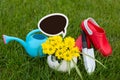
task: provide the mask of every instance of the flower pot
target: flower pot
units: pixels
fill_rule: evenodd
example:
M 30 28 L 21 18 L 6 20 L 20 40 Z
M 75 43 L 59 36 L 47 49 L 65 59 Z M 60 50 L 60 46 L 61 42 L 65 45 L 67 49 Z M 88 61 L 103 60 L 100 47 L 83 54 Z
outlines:
M 47 58 L 47 62 L 50 68 L 54 69 L 55 70 L 63 72 L 67 72 L 69 69 L 70 68 L 71 69 L 75 67 L 74 63 L 75 61 L 76 65 L 77 63 L 77 58 L 75 56 L 73 59 L 74 61 L 73 63 L 72 59 L 70 62 L 70 66 L 68 68 L 68 62 L 64 60 L 61 60 L 60 62 L 57 60 L 56 60 L 55 56 L 49 55 Z

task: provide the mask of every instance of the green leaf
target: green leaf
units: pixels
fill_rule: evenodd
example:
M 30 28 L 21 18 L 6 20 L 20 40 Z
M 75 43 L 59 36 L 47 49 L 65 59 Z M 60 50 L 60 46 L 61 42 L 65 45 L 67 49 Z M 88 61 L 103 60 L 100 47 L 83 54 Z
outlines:
M 82 52 L 82 54 L 83 54 L 89 57 L 94 60 L 106 69 L 107 67 L 102 64 L 101 62 L 87 54 Z
M 73 64 L 74 62 L 75 68 L 77 73 L 81 79 L 82 80 L 83 80 L 82 74 L 81 73 L 78 67 L 72 58 Z

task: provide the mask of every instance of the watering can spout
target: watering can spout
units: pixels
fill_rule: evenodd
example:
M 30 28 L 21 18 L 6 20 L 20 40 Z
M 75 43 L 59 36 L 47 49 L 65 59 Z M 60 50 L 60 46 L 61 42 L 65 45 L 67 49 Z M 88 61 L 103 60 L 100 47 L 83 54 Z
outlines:
M 16 37 L 4 35 L 3 36 L 4 43 L 7 44 L 11 41 L 14 41 L 12 40 L 19 42 L 25 49 L 28 54 L 32 57 L 40 56 L 40 57 L 44 56 L 42 49 L 42 45 L 41 47 L 42 43 L 44 43 L 47 39 L 48 38 L 44 35 L 40 34 L 34 34 L 41 31 L 38 29 L 34 29 L 36 30 L 32 30 L 31 33 L 30 31 L 26 37 L 26 41 L 23 41 L 23 40 Z
M 5 35 L 3 35 L 4 44 L 8 44 L 9 42 L 14 40 L 18 42 L 25 48 L 26 48 L 26 42 L 21 39 L 20 39 L 16 37 L 9 36 Z

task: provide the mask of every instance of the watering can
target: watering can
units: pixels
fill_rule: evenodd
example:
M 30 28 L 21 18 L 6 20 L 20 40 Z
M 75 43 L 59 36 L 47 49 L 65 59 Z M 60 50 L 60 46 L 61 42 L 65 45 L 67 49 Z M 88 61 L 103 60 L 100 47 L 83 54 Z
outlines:
M 16 37 L 11 36 L 3 35 L 3 39 L 5 44 L 8 44 L 9 42 L 14 40 L 20 43 L 25 49 L 29 56 L 30 55 L 32 57 L 40 56 L 41 57 L 45 56 L 43 53 L 42 47 L 41 44 L 45 42 L 47 39 L 47 37 L 45 35 L 41 34 L 34 34 L 41 31 L 38 29 L 34 29 L 36 30 L 33 30 L 27 34 L 26 39 L 26 41 L 23 41 L 23 40 Z

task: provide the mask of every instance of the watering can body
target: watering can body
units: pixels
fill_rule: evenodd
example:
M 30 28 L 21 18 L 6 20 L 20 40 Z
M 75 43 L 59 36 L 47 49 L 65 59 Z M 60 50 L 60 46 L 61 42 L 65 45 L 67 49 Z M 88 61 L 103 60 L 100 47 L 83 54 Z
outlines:
M 44 53 L 43 55 L 42 48 L 41 44 L 45 42 L 47 38 L 43 35 L 41 34 L 33 34 L 33 35 L 29 37 L 29 38 L 26 42 L 26 50 L 28 54 L 29 52 L 29 55 L 33 57 L 40 56 L 41 57 L 46 55 Z M 28 45 L 29 45 L 29 46 L 28 47 Z
M 35 34 L 36 32 L 40 32 L 40 30 L 38 29 L 36 29 L 28 33 L 28 35 L 26 37 L 26 41 L 24 41 L 21 39 L 11 36 L 3 35 L 4 43 L 6 44 L 13 40 L 14 40 L 20 43 L 25 49 L 29 56 L 30 55 L 32 57 L 40 56 L 41 57 L 45 56 L 45 54 L 43 52 L 41 44 L 45 42 L 47 39 L 48 38 L 44 35 L 40 34 Z

